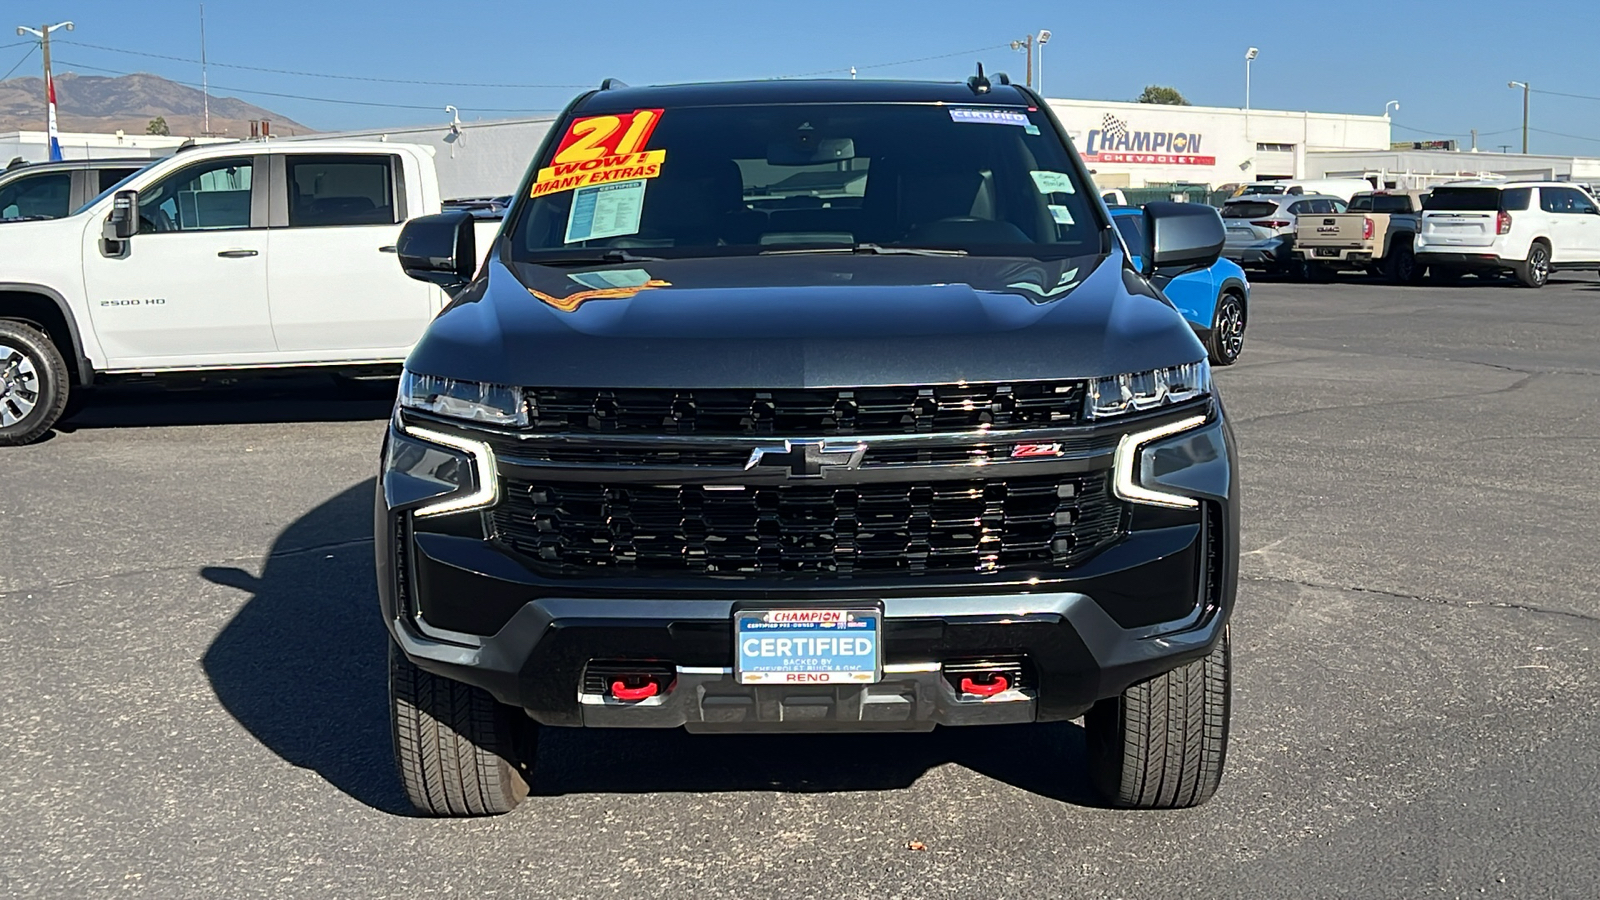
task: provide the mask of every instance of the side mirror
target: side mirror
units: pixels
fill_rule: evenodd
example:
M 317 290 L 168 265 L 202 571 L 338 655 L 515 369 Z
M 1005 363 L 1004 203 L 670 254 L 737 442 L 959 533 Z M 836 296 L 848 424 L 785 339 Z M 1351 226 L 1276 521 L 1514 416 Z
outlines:
M 109 241 L 124 241 L 133 237 L 139 231 L 138 192 L 134 190 L 125 190 L 115 193 L 111 212 L 104 226 L 103 237 Z
M 451 289 L 467 284 L 474 276 L 478 262 L 473 217 L 469 212 L 457 210 L 412 219 L 405 224 L 396 243 L 396 250 L 402 269 L 409 277 Z
M 1176 267 L 1186 269 L 1208 268 L 1219 259 L 1227 234 L 1218 210 L 1201 204 L 1162 202 L 1151 202 L 1144 205 L 1148 239 L 1147 251 L 1143 259 L 1144 273 L 1147 277 L 1159 269 Z

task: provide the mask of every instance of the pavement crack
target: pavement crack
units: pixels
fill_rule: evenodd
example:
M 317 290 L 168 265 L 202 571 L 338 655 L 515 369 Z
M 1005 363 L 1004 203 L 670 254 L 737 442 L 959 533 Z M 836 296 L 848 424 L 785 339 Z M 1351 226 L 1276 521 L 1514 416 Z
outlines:
M 1600 624 L 1600 616 L 1569 610 L 1553 609 L 1534 605 L 1499 601 L 1474 601 L 1448 597 L 1413 594 L 1355 585 L 1345 585 L 1271 576 L 1240 574 L 1241 581 L 1288 584 L 1316 589 L 1368 594 L 1395 599 L 1426 603 L 1467 610 L 1484 609 L 1500 609 L 1521 611 Z
M 191 571 L 201 567 L 249 562 L 269 562 L 274 559 L 290 558 L 314 553 L 372 544 L 373 538 L 362 538 L 273 551 L 264 555 L 257 554 L 181 564 L 148 567 L 101 574 L 84 578 L 70 579 L 39 585 L 0 590 L 0 598 L 37 593 L 144 575 L 181 571 Z
M 1387 408 L 1420 403 L 1435 403 L 1449 400 L 1487 397 L 1519 390 L 1547 373 L 1526 373 L 1524 377 L 1506 386 L 1490 390 L 1397 400 L 1390 399 L 1351 404 L 1326 406 L 1264 414 L 1233 420 L 1235 427 L 1262 421 L 1335 411 L 1345 411 L 1375 408 Z

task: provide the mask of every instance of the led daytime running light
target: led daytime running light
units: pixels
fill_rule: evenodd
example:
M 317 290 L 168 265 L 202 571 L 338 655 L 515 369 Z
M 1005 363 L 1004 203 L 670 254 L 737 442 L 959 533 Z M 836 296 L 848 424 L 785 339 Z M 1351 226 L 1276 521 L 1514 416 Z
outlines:
M 1116 496 L 1126 501 L 1169 508 L 1190 509 L 1198 507 L 1198 501 L 1193 498 L 1171 493 L 1151 490 L 1139 484 L 1137 470 L 1142 449 L 1145 445 L 1203 425 L 1207 420 L 1207 416 L 1193 416 L 1154 429 L 1122 435 L 1116 450 L 1113 463 L 1114 473 L 1113 489 Z
M 413 512 L 414 517 L 423 518 L 467 511 L 491 506 L 498 502 L 498 480 L 496 462 L 492 448 L 486 443 L 406 425 L 402 427 L 408 436 L 454 449 L 467 454 L 471 459 L 478 488 L 472 493 L 457 497 L 451 497 L 436 503 L 417 508 Z

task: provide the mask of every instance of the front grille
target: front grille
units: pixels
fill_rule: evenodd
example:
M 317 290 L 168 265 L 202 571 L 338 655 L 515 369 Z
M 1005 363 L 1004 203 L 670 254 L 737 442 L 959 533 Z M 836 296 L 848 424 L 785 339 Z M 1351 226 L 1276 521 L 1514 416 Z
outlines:
M 547 443 L 502 441 L 498 445 L 507 460 L 600 466 L 660 467 L 697 466 L 744 468 L 755 445 L 703 447 L 597 446 L 578 446 Z M 1009 442 L 923 447 L 899 447 L 889 444 L 870 445 L 861 462 L 862 469 L 910 465 L 934 465 L 984 464 L 1009 460 L 1017 443 L 1037 443 L 1030 441 L 1019 442 L 1014 438 Z M 1073 456 L 1096 452 L 1108 453 L 1115 449 L 1120 434 L 1112 434 L 1102 437 L 1082 437 L 1054 440 L 1063 454 Z
M 1107 494 L 1107 473 L 1103 472 L 1021 478 L 828 486 L 791 483 L 716 491 L 704 487 L 590 483 L 540 483 L 508 479 L 494 517 L 497 539 L 550 573 L 604 575 L 679 573 L 745 576 L 807 574 L 841 577 L 875 574 L 910 576 L 1066 568 L 1077 563 L 1122 533 L 1122 506 Z
M 1063 427 L 1081 424 L 1084 387 L 1081 381 L 1030 382 L 839 389 L 754 390 L 750 389 L 580 389 L 530 388 L 526 393 L 533 430 L 546 433 L 820 437 L 861 434 L 920 434 L 965 432 L 979 429 Z

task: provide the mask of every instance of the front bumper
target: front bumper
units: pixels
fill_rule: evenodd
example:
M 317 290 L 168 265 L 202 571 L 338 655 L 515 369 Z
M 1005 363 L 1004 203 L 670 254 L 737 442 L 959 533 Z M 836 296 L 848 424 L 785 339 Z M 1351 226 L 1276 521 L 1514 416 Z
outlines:
M 376 501 L 376 551 L 381 605 L 392 637 L 414 663 L 440 675 L 479 687 L 548 726 L 682 727 L 707 731 L 907 731 L 943 726 L 1075 719 L 1095 703 L 1210 652 L 1226 627 L 1236 589 L 1238 532 L 1233 443 L 1219 407 L 1207 425 L 1149 445 L 1147 459 L 1174 474 L 1162 481 L 1200 499 L 1194 511 L 1137 510 L 1126 535 L 1082 564 L 1045 579 L 1019 576 L 967 584 L 771 582 L 675 578 L 626 583 L 550 578 L 491 538 L 491 517 L 483 513 L 416 519 L 402 506 L 393 510 L 381 484 Z M 734 606 L 760 603 L 782 608 L 865 602 L 883 605 L 883 678 L 874 685 L 740 686 L 732 675 Z M 661 693 L 642 701 L 618 701 L 597 685 L 591 669 L 632 664 L 664 672 Z M 951 672 L 985 661 L 1016 666 L 1021 674 L 1010 689 L 990 698 L 961 693 Z M 441 628 L 439 621 L 468 622 L 479 607 L 508 611 L 468 633 Z

